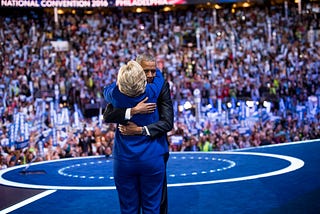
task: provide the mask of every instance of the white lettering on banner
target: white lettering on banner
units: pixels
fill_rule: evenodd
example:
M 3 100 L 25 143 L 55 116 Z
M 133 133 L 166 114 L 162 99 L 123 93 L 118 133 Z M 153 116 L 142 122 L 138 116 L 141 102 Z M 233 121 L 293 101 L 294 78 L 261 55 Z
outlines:
M 109 5 L 108 1 L 106 0 L 1 0 L 1 4 L 0 6 L 7 7 L 56 7 L 60 8 L 67 7 L 73 8 L 71 7 L 108 7 Z M 163 5 L 167 5 L 172 4 L 175 2 L 171 0 L 116 0 L 115 6 L 144 6 Z
M 96 0 L 92 0 L 92 5 L 90 6 L 95 7 L 107 7 L 108 5 L 108 1 L 102 1 L 104 0 L 100 1 Z
M 161 5 L 169 5 L 168 0 L 131 0 L 116 0 L 116 6 L 144 6 Z
M 116 0 L 116 4 L 115 2 L 116 6 L 124 6 L 131 5 L 131 0 Z
M 171 143 L 177 145 L 181 145 L 183 142 L 183 137 L 181 136 L 177 136 L 173 135 L 172 137 L 171 135 Z
M 73 0 L 69 1 L 65 0 L 44 0 L 40 2 L 42 8 L 43 7 L 90 7 L 91 5 L 91 4 L 90 0 L 85 0 L 81 1 Z
M 2 0 L 1 2 L 1 6 L 18 7 L 40 7 L 37 1 L 38 0 Z

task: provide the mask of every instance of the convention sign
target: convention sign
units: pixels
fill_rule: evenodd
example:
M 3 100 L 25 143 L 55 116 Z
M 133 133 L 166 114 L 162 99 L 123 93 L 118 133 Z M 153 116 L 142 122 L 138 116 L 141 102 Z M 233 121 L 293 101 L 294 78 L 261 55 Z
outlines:
M 115 7 L 120 6 L 145 6 L 168 5 L 183 4 L 188 3 L 184 0 L 0 0 L 1 2 L 0 6 L 3 7 L 44 7 L 71 8 L 75 8 L 98 7 L 107 7 L 111 6 Z
M 23 7 L 46 8 L 51 8 L 55 7 L 60 8 L 85 8 L 106 7 L 111 7 L 134 6 L 149 6 L 168 5 L 191 4 L 204 4 L 208 2 L 207 0 L 0 0 L 0 7 Z M 238 2 L 243 0 L 209 0 L 209 2 L 214 3 L 225 3 Z

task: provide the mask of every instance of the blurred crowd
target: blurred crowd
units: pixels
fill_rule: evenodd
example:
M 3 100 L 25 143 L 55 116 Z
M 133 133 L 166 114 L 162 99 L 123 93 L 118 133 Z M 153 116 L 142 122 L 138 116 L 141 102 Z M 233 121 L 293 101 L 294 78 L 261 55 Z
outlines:
M 103 98 L 102 90 L 104 86 L 116 80 L 117 72 L 121 65 L 132 59 L 141 53 L 150 52 L 157 56 L 157 64 L 170 84 L 175 112 L 174 129 L 168 134 L 171 145 L 171 151 L 220 151 L 320 138 L 320 116 L 319 112 L 320 84 L 320 14 L 306 10 L 300 15 L 295 5 L 289 5 L 288 11 L 281 5 L 272 7 L 230 8 L 217 10 L 207 9 L 196 10 L 192 8 L 168 12 L 134 13 L 118 9 L 90 14 L 67 13 L 59 16 L 57 22 L 52 14 L 43 12 L 29 10 L 25 15 L 0 16 L 0 95 L 2 99 L 0 104 L 1 168 L 38 161 L 50 160 L 62 158 L 95 155 L 111 156 L 116 125 L 101 123 L 101 111 L 96 115 L 86 114 L 92 105 L 104 110 L 106 104 Z M 29 124 L 27 144 L 24 148 L 17 148 L 12 139 L 19 138 L 19 133 L 15 133 L 11 125 L 24 122 Z M 71 120 L 62 128 L 56 127 L 49 112 L 53 110 L 59 113 L 63 108 L 67 109 Z M 38 111 L 37 104 L 39 100 L 45 101 L 44 111 Z M 240 106 L 241 102 L 254 101 L 254 107 Z M 22 114 L 24 119 L 16 121 L 16 115 Z M 247 121 L 256 115 L 256 119 L 248 125 Z M 266 120 L 262 120 L 262 114 L 267 114 Z M 186 103 L 190 104 L 191 108 L 184 108 Z M 200 95 L 196 95 L 196 89 L 200 89 Z M 270 103 L 269 107 L 264 106 L 265 101 Z M 200 96 L 200 103 L 194 98 Z M 79 128 L 73 128 L 76 121 Z M 49 105 L 52 100 L 56 105 Z

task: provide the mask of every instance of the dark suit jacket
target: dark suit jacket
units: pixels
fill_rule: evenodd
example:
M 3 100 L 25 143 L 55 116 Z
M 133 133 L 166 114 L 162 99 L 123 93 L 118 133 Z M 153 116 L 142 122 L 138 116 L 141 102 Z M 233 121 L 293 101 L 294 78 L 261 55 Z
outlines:
M 162 88 L 159 96 L 157 102 L 157 106 L 159 113 L 159 121 L 155 123 L 147 125 L 147 127 L 149 131 L 152 138 L 164 135 L 165 134 L 170 131 L 173 127 L 173 107 L 171 98 L 170 93 L 169 85 L 168 82 L 165 82 Z M 126 124 L 127 120 L 125 120 L 125 116 L 126 108 L 115 108 L 110 104 L 108 104 L 104 113 L 103 114 L 103 118 L 105 122 L 109 123 L 113 123 Z

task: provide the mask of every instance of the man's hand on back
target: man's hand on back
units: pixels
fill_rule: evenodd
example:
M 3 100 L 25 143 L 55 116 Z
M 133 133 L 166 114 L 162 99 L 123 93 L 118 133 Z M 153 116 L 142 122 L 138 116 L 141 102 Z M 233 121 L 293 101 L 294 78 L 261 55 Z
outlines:
M 121 133 L 121 134 L 126 135 L 141 135 L 142 129 L 142 127 L 138 127 L 135 123 L 131 122 L 127 122 L 129 123 L 126 125 L 119 125 L 119 127 L 118 128 Z
M 131 108 L 131 116 L 132 116 L 136 114 L 146 114 L 153 113 L 155 111 L 156 107 L 156 103 L 147 103 L 145 102 L 149 99 L 148 98 L 147 96 L 145 99 L 138 103 L 135 107 Z

